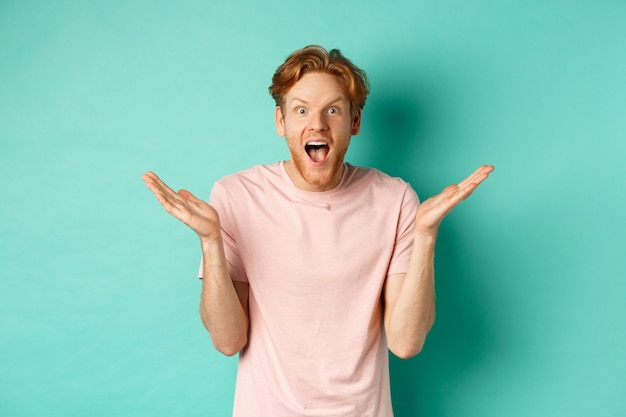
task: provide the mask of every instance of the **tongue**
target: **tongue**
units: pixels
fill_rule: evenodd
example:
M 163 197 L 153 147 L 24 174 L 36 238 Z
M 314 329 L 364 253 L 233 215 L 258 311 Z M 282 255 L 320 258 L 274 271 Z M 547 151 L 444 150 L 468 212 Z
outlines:
M 318 162 L 323 161 L 326 157 L 328 153 L 329 149 L 328 146 L 312 146 L 307 149 L 307 151 L 310 157 L 314 162 Z

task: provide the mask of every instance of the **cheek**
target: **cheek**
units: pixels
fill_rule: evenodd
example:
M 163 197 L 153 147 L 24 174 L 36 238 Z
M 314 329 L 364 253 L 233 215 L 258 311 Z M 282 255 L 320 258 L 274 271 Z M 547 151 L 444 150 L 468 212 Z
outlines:
M 288 120 L 288 121 L 283 119 L 282 127 L 283 135 L 284 136 L 296 137 L 299 136 L 302 129 L 301 122 L 300 124 L 298 120 Z

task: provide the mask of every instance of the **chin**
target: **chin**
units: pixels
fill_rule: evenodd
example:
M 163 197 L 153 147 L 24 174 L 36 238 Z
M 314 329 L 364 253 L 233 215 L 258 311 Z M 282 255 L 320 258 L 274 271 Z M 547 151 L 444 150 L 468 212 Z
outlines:
M 292 159 L 295 168 L 302 179 L 311 187 L 325 190 L 329 190 L 333 188 L 339 183 L 343 169 L 343 159 L 333 158 L 332 156 L 321 166 L 314 166 L 311 162 L 307 155 L 303 156 L 292 154 Z
M 312 173 L 305 170 L 301 172 L 303 178 L 309 185 L 320 188 L 326 188 L 327 190 L 333 188 L 337 185 L 341 178 L 340 176 L 337 180 L 337 175 L 341 172 L 341 168 L 339 169 L 333 169 L 325 170 L 322 172 L 318 172 Z M 334 184 L 336 180 L 337 184 Z
M 313 177 L 304 177 L 305 180 L 309 185 L 320 188 L 324 188 L 331 187 L 332 183 L 332 179 L 324 177 L 325 178 Z

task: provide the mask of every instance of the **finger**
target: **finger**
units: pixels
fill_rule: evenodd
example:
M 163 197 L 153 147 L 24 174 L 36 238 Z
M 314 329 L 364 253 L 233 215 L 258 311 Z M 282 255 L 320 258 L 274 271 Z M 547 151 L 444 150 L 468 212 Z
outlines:
M 484 165 L 480 167 L 469 176 L 458 184 L 460 188 L 464 188 L 470 184 L 474 184 L 478 185 L 485 180 L 494 169 L 494 167 L 490 165 Z
M 199 199 L 193 195 L 190 191 L 184 189 L 180 189 L 177 194 L 182 197 L 189 200 L 195 201 L 199 201 Z
M 485 178 L 485 175 L 489 175 L 488 174 L 492 169 L 488 166 L 481 166 L 466 178 L 459 183 L 459 186 L 463 187 L 467 185 L 468 184 L 480 181 Z
M 169 199 L 178 200 L 177 193 L 158 177 L 154 172 L 148 172 L 142 176 L 145 182 L 147 187 L 155 194 L 161 194 L 165 197 Z
M 151 172 L 148 172 L 143 175 L 142 174 L 142 178 L 146 183 L 147 184 L 154 184 L 156 187 L 161 188 L 169 188 L 155 173 Z
M 459 189 L 459 185 L 455 184 L 451 184 L 442 190 L 442 192 L 435 196 L 431 197 L 432 202 L 436 204 L 440 204 L 443 201 L 448 200 L 452 198 L 458 193 Z
M 481 181 L 479 175 L 478 179 L 473 177 L 476 182 L 465 181 L 464 183 L 452 184 L 447 187 L 438 195 L 433 198 L 433 203 L 439 205 L 445 205 L 446 207 L 445 211 L 448 212 L 451 210 L 462 201 L 471 195 Z
M 482 181 L 480 178 L 481 176 L 481 168 L 477 170 L 458 184 L 452 184 L 443 189 L 441 193 L 434 197 L 433 199 L 438 201 L 440 200 L 449 199 L 460 194 L 464 194 L 467 190 L 472 191 L 476 186 L 469 187 L 474 183 Z
M 142 176 L 147 186 L 153 193 L 159 202 L 167 212 L 180 219 L 184 217 L 187 204 L 185 196 L 178 194 L 160 179 L 157 175 L 152 172 L 148 172 Z
M 158 176 L 153 172 L 152 171 L 148 171 L 142 175 L 142 179 L 146 182 L 150 182 L 155 183 L 162 182 Z
M 467 178 L 458 184 L 452 184 L 447 187 L 439 194 L 430 198 L 423 203 L 418 211 L 424 213 L 429 212 L 438 217 L 438 221 L 433 223 L 434 224 L 439 222 L 453 210 L 458 204 L 471 195 L 481 182 L 485 179 L 494 168 L 491 166 L 482 166 L 475 171 Z
M 470 196 L 475 190 L 489 175 L 495 168 L 492 166 L 483 166 L 476 171 L 465 180 L 459 184 L 459 189 L 457 197 L 461 199 L 459 201 L 463 200 Z
M 147 186 L 152 192 L 162 206 L 170 213 L 174 205 L 180 205 L 180 199 L 166 189 L 165 190 L 154 183 L 146 183 Z
M 448 190 L 445 195 L 444 195 L 448 203 L 452 208 L 471 195 L 478 185 L 479 184 L 473 183 L 469 183 L 462 186 L 458 185 L 446 188 Z

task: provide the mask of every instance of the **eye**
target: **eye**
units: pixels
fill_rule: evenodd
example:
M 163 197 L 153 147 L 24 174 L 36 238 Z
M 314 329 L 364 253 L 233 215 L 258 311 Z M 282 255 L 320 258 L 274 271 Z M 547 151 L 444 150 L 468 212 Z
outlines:
M 297 114 L 304 114 L 306 113 L 306 109 L 302 107 L 297 107 L 295 110 Z
M 330 114 L 338 114 L 339 112 L 339 108 L 335 107 L 330 107 L 332 108 L 329 108 L 327 112 Z

